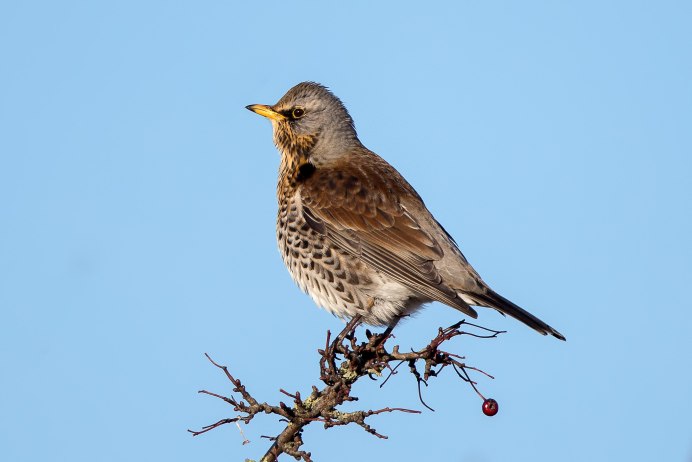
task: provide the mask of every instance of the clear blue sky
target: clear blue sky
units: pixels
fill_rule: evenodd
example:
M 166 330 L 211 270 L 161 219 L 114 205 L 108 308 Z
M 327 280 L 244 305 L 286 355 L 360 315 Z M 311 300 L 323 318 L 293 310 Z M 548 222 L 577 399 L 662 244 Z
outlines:
M 238 460 L 260 456 L 268 445 L 259 435 L 277 433 L 280 423 L 263 416 L 246 428 L 247 446 L 232 425 L 195 439 L 185 431 L 234 414 L 224 403 L 195 393 L 202 388 L 229 393 L 228 383 L 203 357 L 204 351 L 231 368 L 261 400 L 285 399 L 277 388 L 306 391 L 317 379 L 317 354 L 327 329 L 340 330 L 341 322 L 318 308 L 292 284 L 275 247 L 275 186 L 278 161 L 268 122 L 243 109 L 249 103 L 273 103 L 293 84 L 309 79 L 328 85 L 348 106 L 363 142 L 391 162 L 410 180 L 480 273 L 496 290 L 545 319 L 568 337 L 567 344 L 543 336 L 490 310 L 481 310 L 480 323 L 510 332 L 496 341 L 458 340 L 452 348 L 497 378 L 479 381 L 482 391 L 500 401 L 500 414 L 487 419 L 475 394 L 450 373 L 434 381 L 424 394 L 436 413 L 377 416 L 370 422 L 390 440 L 379 440 L 357 428 L 324 430 L 316 424 L 304 437 L 316 461 L 378 460 L 533 461 L 689 461 L 692 457 L 692 307 L 688 296 L 692 282 L 692 8 L 689 2 L 456 2 L 432 7 L 398 2 L 396 8 L 365 2 L 335 7 L 322 2 L 3 2 L 0 8 L 0 457 L 3 461 Z M 400 406 L 420 409 L 413 378 L 401 373 L 382 390 L 367 380 L 356 388 L 364 406 Z M 397 340 L 405 347 L 422 345 L 437 329 L 461 319 L 456 311 L 435 303 L 398 329 Z

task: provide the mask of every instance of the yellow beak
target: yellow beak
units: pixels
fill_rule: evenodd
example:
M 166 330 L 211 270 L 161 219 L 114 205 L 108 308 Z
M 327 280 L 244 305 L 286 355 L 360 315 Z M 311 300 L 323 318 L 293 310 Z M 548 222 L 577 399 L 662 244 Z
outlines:
M 255 104 L 246 106 L 246 110 L 247 109 L 256 113 L 264 117 L 274 120 L 283 120 L 287 117 L 273 110 L 271 106 L 259 104 Z

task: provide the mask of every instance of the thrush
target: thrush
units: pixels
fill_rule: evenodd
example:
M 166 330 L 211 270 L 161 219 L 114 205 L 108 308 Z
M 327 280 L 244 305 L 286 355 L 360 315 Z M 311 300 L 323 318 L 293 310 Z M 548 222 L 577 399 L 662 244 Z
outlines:
M 274 105 L 251 104 L 248 109 L 271 120 L 274 142 L 281 155 L 277 192 L 278 201 L 277 238 L 281 256 L 293 279 L 319 305 L 344 320 L 361 315 L 363 323 L 392 329 L 400 319 L 414 312 L 430 301 L 438 301 L 474 318 L 478 316 L 472 305 L 493 308 L 520 321 L 544 335 L 549 334 L 562 340 L 566 338 L 552 327 L 491 289 L 468 262 L 451 236 L 429 212 L 420 196 L 396 169 L 360 142 L 351 117 L 342 102 L 324 86 L 311 82 L 303 82 L 293 87 Z

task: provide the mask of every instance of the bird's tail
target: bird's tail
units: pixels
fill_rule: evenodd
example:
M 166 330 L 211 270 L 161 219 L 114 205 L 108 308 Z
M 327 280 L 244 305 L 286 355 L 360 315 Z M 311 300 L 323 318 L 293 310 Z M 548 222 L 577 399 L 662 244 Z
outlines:
M 475 293 L 471 295 L 478 305 L 493 308 L 518 320 L 542 334 L 545 335 L 549 334 L 561 340 L 567 340 L 564 336 L 556 330 L 535 316 L 488 288 L 486 293 Z

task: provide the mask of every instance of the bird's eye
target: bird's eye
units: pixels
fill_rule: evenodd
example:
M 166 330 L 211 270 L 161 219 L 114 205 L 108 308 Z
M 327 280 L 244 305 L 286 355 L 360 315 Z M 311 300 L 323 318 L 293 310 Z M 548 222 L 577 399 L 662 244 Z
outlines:
M 302 118 L 305 112 L 303 108 L 297 107 L 291 111 L 291 114 L 292 118 L 297 119 Z

